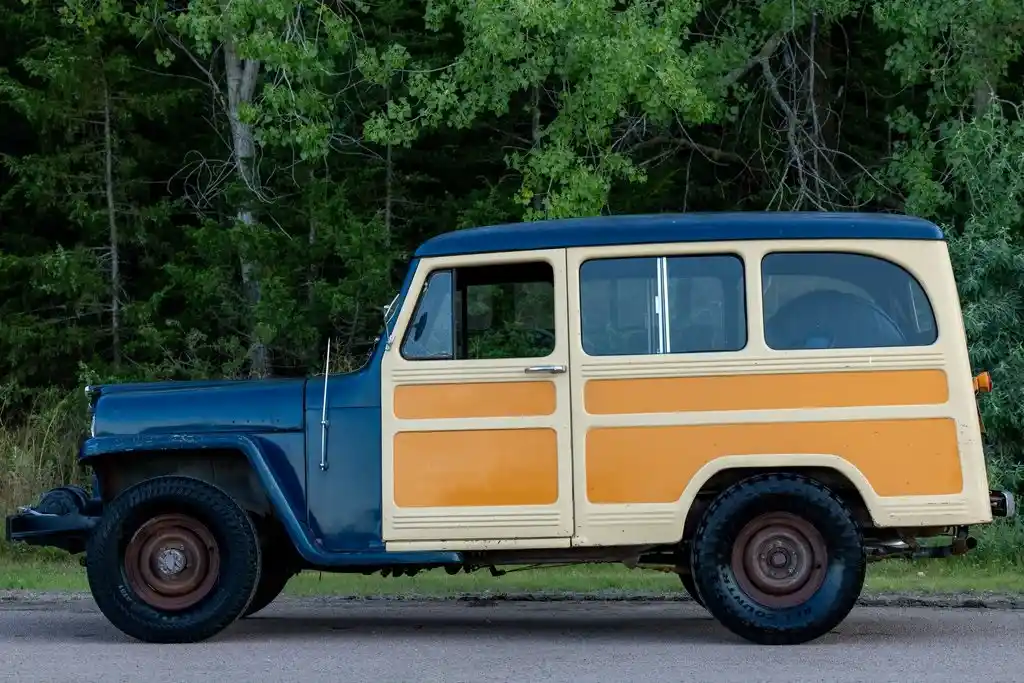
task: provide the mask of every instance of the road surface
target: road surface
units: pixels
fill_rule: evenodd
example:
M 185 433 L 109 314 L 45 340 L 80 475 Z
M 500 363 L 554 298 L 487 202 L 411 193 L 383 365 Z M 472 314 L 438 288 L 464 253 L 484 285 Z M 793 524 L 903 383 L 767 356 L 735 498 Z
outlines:
M 858 607 L 838 631 L 810 645 L 772 648 L 749 645 L 733 637 L 691 602 L 482 602 L 348 601 L 325 598 L 283 598 L 258 616 L 242 621 L 212 641 L 194 645 L 148 645 L 127 639 L 107 623 L 89 598 L 8 596 L 0 601 L 0 679 L 30 682 L 137 681 L 147 683 L 201 681 L 372 683 L 486 681 L 544 682 L 700 681 L 709 683 L 771 681 L 930 681 L 1012 681 L 1024 677 L 1024 609 Z

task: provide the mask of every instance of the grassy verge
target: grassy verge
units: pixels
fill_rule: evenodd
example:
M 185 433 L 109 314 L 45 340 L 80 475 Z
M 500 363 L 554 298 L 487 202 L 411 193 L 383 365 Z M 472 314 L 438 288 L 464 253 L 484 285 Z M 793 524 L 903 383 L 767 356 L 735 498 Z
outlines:
M 642 594 L 672 594 L 681 591 L 678 579 L 671 575 L 650 570 L 631 570 L 619 565 L 583 565 L 583 566 L 513 571 L 504 576 L 494 577 L 486 570 L 467 575 L 448 576 L 443 570 L 424 572 L 414 577 L 384 578 L 378 575 L 368 576 L 305 572 L 291 581 L 285 592 L 294 595 L 399 596 L 436 596 L 566 592 L 576 593 L 619 592 Z M 1007 593 L 1024 594 L 1024 522 L 1019 520 L 1013 523 L 998 523 L 980 531 L 978 548 L 965 557 L 910 562 L 888 561 L 870 565 L 866 591 L 870 593 L 894 593 L 917 594 Z M 87 591 L 84 570 L 76 561 L 61 553 L 0 545 L 0 590 L 65 591 Z
M 514 572 L 495 579 L 486 570 L 469 575 L 450 576 L 437 570 L 410 577 L 397 578 L 305 572 L 293 579 L 286 589 L 287 594 L 302 596 L 322 595 L 376 597 L 480 595 L 527 593 L 593 593 L 610 591 L 634 594 L 674 594 L 682 589 L 674 576 L 647 570 L 632 570 L 616 565 L 588 565 L 577 567 L 542 569 Z M 1001 593 L 1024 594 L 1024 567 L 987 567 L 956 560 L 934 560 L 910 563 L 894 561 L 871 565 L 865 592 L 872 593 L 928 594 Z M 83 569 L 76 563 L 65 561 L 56 562 L 37 559 L 14 559 L 9 557 L 0 561 L 0 590 L 58 591 L 83 592 L 88 590 Z
M 84 483 L 84 473 L 76 467 L 76 454 L 79 436 L 88 427 L 80 393 L 66 394 L 54 391 L 42 393 L 37 399 L 37 405 L 28 418 L 12 425 L 5 421 L 4 405 L 0 401 L 0 513 L 5 514 L 22 505 L 35 503 L 42 492 L 53 486 L 75 483 Z

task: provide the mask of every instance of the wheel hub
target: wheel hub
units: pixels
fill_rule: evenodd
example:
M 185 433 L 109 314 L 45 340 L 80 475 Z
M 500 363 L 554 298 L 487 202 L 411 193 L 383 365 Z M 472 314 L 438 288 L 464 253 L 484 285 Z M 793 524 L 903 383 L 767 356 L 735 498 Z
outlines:
M 779 608 L 797 605 L 809 599 L 823 582 L 827 560 L 827 551 L 824 539 L 815 527 L 804 519 L 790 513 L 769 513 L 753 519 L 743 527 L 734 545 L 731 564 L 740 587 L 753 599 L 766 606 Z
M 185 554 L 179 548 L 161 548 L 157 560 L 157 567 L 162 576 L 169 576 L 179 574 L 186 568 L 187 562 Z
M 209 594 L 219 577 L 220 555 L 218 546 L 211 532 L 203 523 L 187 515 L 170 514 L 154 517 L 142 525 L 129 542 L 125 551 L 124 566 L 129 585 L 142 600 L 155 608 L 170 611 L 186 609 L 196 604 Z

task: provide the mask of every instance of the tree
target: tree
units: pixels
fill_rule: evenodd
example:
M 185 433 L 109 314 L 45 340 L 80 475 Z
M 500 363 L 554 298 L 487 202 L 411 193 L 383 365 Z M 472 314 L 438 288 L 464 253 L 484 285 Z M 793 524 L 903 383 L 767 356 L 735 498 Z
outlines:
M 124 276 L 122 245 L 126 234 L 130 237 L 161 216 L 160 204 L 146 206 L 145 156 L 154 150 L 134 134 L 136 127 L 159 120 L 189 95 L 185 90 L 160 88 L 136 56 L 122 46 L 123 34 L 94 35 L 59 23 L 41 7 L 30 4 L 21 18 L 23 26 L 43 31 L 45 36 L 20 56 L 14 69 L 0 76 L 0 99 L 36 131 L 39 148 L 33 153 L 5 154 L 2 161 L 13 179 L 0 196 L 5 207 L 34 206 L 42 219 L 61 216 L 61 227 L 42 232 L 40 225 L 24 236 L 16 251 L 7 258 L 7 266 L 31 279 L 32 323 L 19 331 L 14 328 L 4 340 L 10 363 L 30 374 L 67 372 L 68 364 L 47 354 L 98 356 L 118 370 L 122 362 L 124 309 L 130 298 Z M 97 327 L 106 332 L 97 338 Z
M 68 19 L 80 27 L 115 24 L 125 25 L 135 36 L 152 41 L 163 64 L 184 57 L 207 85 L 215 108 L 213 127 L 227 132 L 226 159 L 219 162 L 204 156 L 203 165 L 230 169 L 226 178 L 214 171 L 210 177 L 228 181 L 222 196 L 215 187 L 202 188 L 196 209 L 206 212 L 216 198 L 224 201 L 233 220 L 224 228 L 232 234 L 229 242 L 235 248 L 241 286 L 248 306 L 250 375 L 261 376 L 270 372 L 268 348 L 277 331 L 262 305 L 267 255 L 259 253 L 269 228 L 260 221 L 261 208 L 271 201 L 263 175 L 289 170 L 286 165 L 274 168 L 277 157 L 266 152 L 282 147 L 293 160 L 323 159 L 330 149 L 351 139 L 340 126 L 336 106 L 350 72 L 354 43 L 351 10 L 343 5 L 332 5 L 314 0 L 285 1 L 239 0 L 195 0 L 183 8 L 153 0 L 126 7 L 117 0 L 102 0 L 98 5 L 84 0 L 67 0 L 65 7 Z M 270 170 L 260 165 L 263 160 L 270 162 Z
M 440 31 L 452 18 L 462 31 L 464 48 L 451 63 L 440 65 L 428 58 L 416 59 L 398 43 L 365 61 L 363 71 L 380 82 L 400 84 L 385 111 L 369 119 L 365 136 L 377 142 L 408 145 L 426 132 L 445 125 L 464 130 L 485 114 L 505 115 L 515 106 L 530 111 L 530 134 L 506 160 L 523 178 L 517 198 L 528 208 L 523 217 L 559 217 L 598 213 L 604 208 L 615 179 L 641 180 L 644 175 L 612 135 L 617 122 L 632 115 L 639 126 L 648 121 L 664 125 L 678 116 L 697 125 L 709 119 L 714 107 L 698 84 L 705 57 L 684 38 L 697 13 L 696 2 L 631 2 L 621 9 L 611 0 L 587 3 L 563 2 L 539 3 L 523 0 L 504 3 L 444 0 L 430 4 L 425 17 L 429 30 Z

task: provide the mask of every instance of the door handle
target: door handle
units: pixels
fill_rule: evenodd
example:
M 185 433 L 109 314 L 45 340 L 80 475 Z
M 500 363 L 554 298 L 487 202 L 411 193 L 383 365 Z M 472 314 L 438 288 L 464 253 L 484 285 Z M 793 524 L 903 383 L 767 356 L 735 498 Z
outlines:
M 525 373 L 540 373 L 557 374 L 566 372 L 567 368 L 563 365 L 539 365 L 525 368 Z

